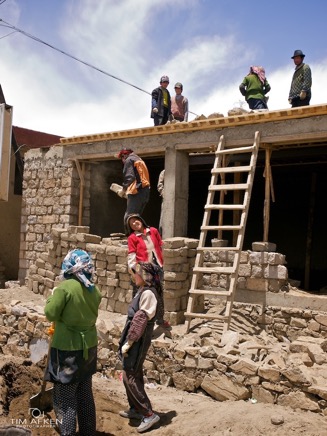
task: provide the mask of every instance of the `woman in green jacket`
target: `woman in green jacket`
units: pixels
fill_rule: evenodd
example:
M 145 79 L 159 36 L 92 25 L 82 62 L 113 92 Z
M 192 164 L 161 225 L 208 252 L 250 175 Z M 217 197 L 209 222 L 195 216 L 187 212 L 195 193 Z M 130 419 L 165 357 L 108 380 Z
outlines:
M 95 324 L 97 319 L 101 295 L 99 289 L 92 283 L 93 263 L 88 253 L 80 249 L 76 249 L 69 252 L 63 261 L 61 275 L 64 280 L 56 287 L 46 303 L 45 314 L 48 320 L 55 323 L 55 329 L 52 340 L 49 361 L 45 379 L 54 383 L 53 400 L 55 413 L 60 425 L 61 435 L 76 435 L 76 423 L 78 419 L 79 436 L 94 436 L 96 432 L 96 415 L 92 387 L 92 375 L 96 372 L 97 360 L 97 333 Z
M 268 109 L 267 103 L 268 97 L 265 96 L 271 89 L 270 85 L 267 80 L 265 74 L 265 69 L 261 66 L 251 66 L 249 73 L 243 80 L 239 87 L 241 93 L 245 98 L 251 110 Z

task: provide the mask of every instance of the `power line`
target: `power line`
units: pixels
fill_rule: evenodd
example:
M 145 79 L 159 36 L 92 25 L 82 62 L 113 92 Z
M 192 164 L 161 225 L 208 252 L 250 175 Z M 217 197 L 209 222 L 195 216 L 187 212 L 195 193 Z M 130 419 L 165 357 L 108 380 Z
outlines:
M 12 31 L 14 32 L 11 32 L 1 37 L 0 39 L 4 39 L 4 38 L 13 34 L 14 33 L 16 33 L 16 31 Z
M 6 24 L 6 25 L 2 27 L 7 27 L 26 36 L 30 38 L 55 50 L 81 63 L 106 75 L 122 82 L 137 89 L 150 95 L 152 95 L 150 93 L 118 77 L 106 72 L 105 71 L 94 66 L 68 53 L 62 50 L 57 48 L 50 44 L 26 32 L 21 29 L 17 28 L 9 23 L 5 22 L 4 20 L 0 19 L 0 22 L 2 22 Z
M 147 94 L 152 95 L 149 92 L 131 83 L 124 80 L 105 71 L 66 52 L 26 32 L 1 19 L 0 18 L 0 22 L 4 23 L 6 24 L 0 24 L 0 26 L 9 28 L 14 31 L 9 34 L 5 36 L 8 36 L 14 32 L 18 32 L 29 38 L 33 39 L 35 41 L 45 45 L 50 48 L 54 50 L 91 68 L 112 78 L 126 84 Z M 0 5 L 6 0 L 0 0 Z M 197 115 L 190 111 L 188 112 Z

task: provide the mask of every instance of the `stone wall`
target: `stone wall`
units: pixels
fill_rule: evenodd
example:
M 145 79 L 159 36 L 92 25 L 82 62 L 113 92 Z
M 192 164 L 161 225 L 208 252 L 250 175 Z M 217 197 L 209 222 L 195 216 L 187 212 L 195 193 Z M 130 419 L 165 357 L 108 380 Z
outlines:
M 127 239 L 118 237 L 104 238 L 89 234 L 89 227 L 68 226 L 68 229 L 58 228 L 52 228 L 45 253 L 41 253 L 30 266 L 26 283 L 32 292 L 43 294 L 46 298 L 58 282 L 62 260 L 68 251 L 78 247 L 91 253 L 95 266 L 95 282 L 100 288 L 102 295 L 101 309 L 123 314 L 127 314 L 127 308 L 132 296 L 132 289 L 127 267 Z M 173 325 L 185 323 L 184 313 L 186 310 L 190 285 L 198 240 L 186 238 L 169 238 L 164 241 L 163 249 L 164 261 L 164 280 L 165 318 Z M 278 253 L 243 251 L 241 257 L 237 289 L 256 290 L 277 292 L 288 289 L 287 270 L 285 266 L 285 256 Z M 205 253 L 205 266 L 220 266 L 230 264 L 233 260 L 234 252 L 222 251 L 218 253 Z M 221 274 L 209 274 L 203 276 L 203 285 L 204 289 L 226 290 L 228 283 L 228 276 Z M 205 310 L 205 303 L 208 307 L 208 299 L 197 298 L 194 309 L 196 312 Z
M 95 266 L 95 282 L 100 288 L 102 295 L 101 309 L 123 314 L 127 314 L 127 308 L 132 296 L 132 289 L 127 267 L 127 239 L 118 237 L 106 238 L 89 234 L 89 227 L 70 226 L 66 229 L 60 228 L 52 228 L 45 253 L 41 253 L 34 263 L 30 265 L 26 283 L 31 291 L 48 296 L 59 280 L 60 268 L 62 260 L 68 251 L 78 247 L 91 253 Z M 164 261 L 164 279 L 165 317 L 173 325 L 184 323 L 185 319 L 184 315 L 187 305 L 188 295 L 198 240 L 185 238 L 169 238 L 164 241 L 163 249 Z M 287 270 L 285 266 L 285 256 L 278 253 L 258 252 L 247 252 L 242 252 L 239 271 L 238 288 L 247 290 L 278 291 L 287 289 Z M 233 260 L 234 252 L 226 251 L 211 253 L 205 253 L 205 266 L 220 266 L 230 264 Z M 228 282 L 226 275 L 209 274 L 204 276 L 203 285 L 205 289 L 226 289 Z M 204 298 L 198 298 L 194 310 L 203 312 L 205 302 Z
M 237 289 L 270 292 L 288 291 L 288 272 L 286 266 L 286 262 L 285 255 L 275 252 L 276 246 L 270 243 L 260 243 L 256 242 L 252 244 L 253 251 L 241 251 L 240 264 L 238 274 Z M 223 266 L 231 266 L 236 252 L 227 250 L 204 252 L 204 266 L 208 267 Z M 204 289 L 208 289 L 227 290 L 229 284 L 228 275 L 224 274 L 205 274 L 203 278 L 203 283 Z
M 21 239 L 19 259 L 19 279 L 24 280 L 31 264 L 35 262 L 38 256 L 46 251 L 52 227 L 66 228 L 71 224 L 76 224 L 78 220 L 79 197 L 83 195 L 83 219 L 88 225 L 90 213 L 90 206 L 89 189 L 90 179 L 88 165 L 83 174 L 84 188 L 81 192 L 81 182 L 75 164 L 70 160 L 64 159 L 62 147 L 54 147 L 49 150 L 45 149 L 30 150 L 25 156 L 25 166 L 23 184 L 23 195 L 21 215 Z
M 261 307 L 240 304 L 236 304 L 234 312 L 234 321 L 247 326 L 248 333 L 242 333 L 240 328 L 222 335 L 211 326 L 204 323 L 187 334 L 173 332 L 173 339 L 168 339 L 160 336 L 153 340 L 144 366 L 146 379 L 155 387 L 160 384 L 172 386 L 190 392 L 202 392 L 219 401 L 232 400 L 249 400 L 253 402 L 274 403 L 284 406 L 327 414 L 327 313 L 306 310 L 297 312 L 284 308 L 268 307 L 264 314 Z M 47 339 L 47 329 L 50 325 L 43 315 L 43 308 L 17 302 L 9 306 L 0 304 L 0 323 L 1 327 L 0 346 L 2 354 L 29 358 L 31 348 L 36 345 L 38 340 Z M 126 317 L 108 317 L 108 312 L 100 311 L 97 326 L 99 340 L 98 353 L 98 370 L 106 377 L 118 377 L 122 369 L 120 361 L 117 356 L 118 343 Z M 282 336 L 278 339 L 272 334 L 276 331 L 280 332 L 281 323 L 283 327 Z M 261 324 L 264 318 L 266 324 Z
M 118 237 L 110 238 L 103 238 L 88 233 L 88 227 L 69 226 L 68 229 L 54 228 L 50 231 L 51 239 L 47 245 L 47 252 L 39 255 L 29 269 L 26 285 L 35 293 L 39 293 L 47 297 L 59 281 L 61 263 L 68 251 L 78 247 L 91 253 L 95 268 L 94 279 L 102 293 L 101 309 L 126 315 L 128 305 L 132 298 L 132 290 L 130 278 L 127 267 L 127 239 Z M 190 284 L 191 270 L 193 266 L 196 253 L 194 248 L 199 244 L 197 240 L 185 238 L 171 238 L 164 241 L 164 246 L 163 250 L 165 262 L 164 285 L 165 311 L 166 310 L 165 318 L 173 325 L 185 322 L 184 314 L 187 304 L 187 295 Z

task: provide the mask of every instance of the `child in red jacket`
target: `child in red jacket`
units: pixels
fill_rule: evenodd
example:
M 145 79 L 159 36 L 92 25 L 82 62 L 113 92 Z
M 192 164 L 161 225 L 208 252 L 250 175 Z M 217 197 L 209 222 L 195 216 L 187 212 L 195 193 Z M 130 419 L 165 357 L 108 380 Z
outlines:
M 159 231 L 154 227 L 149 227 L 141 216 L 137 214 L 130 214 L 126 220 L 126 227 L 128 231 L 128 266 L 130 271 L 135 270 L 135 267 L 138 262 L 149 262 L 158 266 L 161 268 L 162 272 L 161 283 L 163 279 L 163 262 L 162 245 L 163 243 Z M 157 324 L 167 329 L 171 328 L 169 323 L 163 319 L 164 313 L 164 302 L 163 297 L 159 299 L 158 306 L 158 311 Z M 136 293 L 137 289 L 134 285 L 134 294 Z

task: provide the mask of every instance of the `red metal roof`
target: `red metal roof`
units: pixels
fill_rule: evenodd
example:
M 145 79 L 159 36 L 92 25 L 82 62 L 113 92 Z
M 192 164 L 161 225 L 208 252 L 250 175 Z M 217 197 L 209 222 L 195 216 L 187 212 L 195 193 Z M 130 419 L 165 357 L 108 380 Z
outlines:
M 19 127 L 15 126 L 12 126 L 16 141 L 18 146 L 25 146 L 30 149 L 31 148 L 37 148 L 48 147 L 55 144 L 60 144 L 60 136 L 32 130 Z

